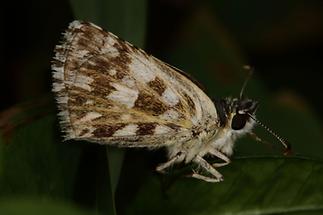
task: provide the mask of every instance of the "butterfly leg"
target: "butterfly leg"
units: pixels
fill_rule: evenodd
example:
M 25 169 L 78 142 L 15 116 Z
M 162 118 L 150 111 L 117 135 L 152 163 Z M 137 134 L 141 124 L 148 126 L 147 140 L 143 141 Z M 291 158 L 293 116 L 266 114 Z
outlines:
M 156 171 L 161 172 L 159 173 L 164 173 L 166 169 L 178 162 L 182 161 L 183 159 L 184 161 L 185 155 L 185 154 L 181 152 L 180 152 L 177 154 L 169 160 L 168 161 L 157 166 Z
M 204 159 L 201 156 L 197 155 L 193 160 L 193 161 L 213 176 L 215 177 L 210 177 L 199 174 L 195 172 L 191 175 L 191 177 L 203 180 L 207 182 L 218 182 L 223 181 L 223 176 L 210 164 Z
M 190 177 L 194 178 L 208 182 L 215 183 L 213 182 L 218 182 L 221 180 L 218 180 L 218 179 L 205 176 L 202 175 L 195 172 L 193 174 L 189 175 Z
M 208 153 L 214 156 L 219 158 L 225 162 L 221 163 L 213 163 L 212 166 L 216 168 L 217 167 L 221 167 L 227 165 L 231 162 L 229 158 L 226 155 L 215 149 L 211 149 Z

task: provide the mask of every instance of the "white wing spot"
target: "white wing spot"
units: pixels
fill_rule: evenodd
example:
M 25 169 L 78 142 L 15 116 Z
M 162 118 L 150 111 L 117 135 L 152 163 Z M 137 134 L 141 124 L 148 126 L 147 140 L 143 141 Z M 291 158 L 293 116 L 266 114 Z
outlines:
M 175 106 L 179 101 L 179 97 L 175 94 L 173 90 L 169 88 L 166 88 L 166 89 L 163 93 L 161 98 L 162 100 L 163 101 L 170 106 Z
M 133 88 L 135 85 L 135 80 L 132 78 L 128 76 L 125 76 L 121 81 L 122 83 L 129 87 Z
M 136 135 L 136 132 L 138 128 L 138 125 L 134 124 L 130 124 L 121 129 L 116 131 L 113 135 L 114 136 L 125 136 Z
M 78 123 L 91 121 L 102 116 L 103 115 L 97 112 L 88 112 L 86 115 L 76 122 L 75 121 L 76 125 Z
M 88 85 L 91 84 L 94 80 L 92 78 L 84 75 L 78 74 L 75 78 L 73 84 L 74 86 L 79 87 L 86 90 L 90 91 L 93 89 Z
M 168 120 L 174 120 L 178 119 L 179 115 L 180 114 L 176 111 L 172 109 L 170 109 L 168 110 L 162 114 L 160 116 L 161 119 Z
M 64 89 L 65 89 L 65 85 L 61 83 L 53 83 L 53 92 L 58 92 Z
M 108 72 L 110 76 L 113 76 L 118 72 L 114 69 L 109 70 Z
M 90 51 L 83 49 L 85 50 L 79 50 L 75 52 L 75 57 L 80 58 L 84 58 L 89 52 Z
M 87 100 L 85 103 L 85 105 L 93 105 L 94 103 L 94 101 L 92 100 Z
M 166 126 L 162 125 L 157 125 L 155 129 L 154 134 L 163 134 L 168 133 L 172 131 L 172 129 Z
M 80 29 L 82 27 L 82 23 L 81 25 L 80 21 L 76 20 L 72 22 L 71 22 L 69 26 L 70 29 L 75 29 L 73 28 L 77 29 Z
M 58 104 L 67 104 L 69 99 L 68 96 L 60 96 L 56 98 Z
M 90 125 L 84 125 L 86 126 L 82 125 L 84 126 L 79 126 L 76 128 L 75 129 L 75 134 L 76 136 L 80 136 L 81 133 L 83 133 L 81 137 L 86 138 L 86 137 L 90 137 L 92 136 L 92 132 L 96 129 Z M 83 131 L 84 131 L 85 128 L 88 131 L 84 133 Z
M 197 125 L 199 121 L 196 115 L 191 117 L 191 121 L 193 125 Z
M 129 108 L 131 108 L 133 107 L 136 100 L 137 100 L 138 96 L 139 93 L 137 89 L 131 89 L 125 86 L 121 85 L 117 83 L 111 83 L 112 86 L 115 87 L 116 91 L 114 91 L 107 96 L 107 98 L 125 105 Z
M 132 118 L 130 114 L 125 114 L 121 115 L 120 119 L 121 117 L 121 120 L 126 121 L 128 121 Z
M 145 83 L 149 82 L 155 79 L 156 75 L 155 76 L 155 72 L 159 70 L 156 66 L 156 65 L 152 63 L 145 58 L 139 55 L 136 56 L 140 59 L 135 58 L 137 57 L 132 57 L 131 63 L 129 64 L 130 72 L 131 70 L 135 79 L 141 81 Z
M 101 49 L 102 53 L 104 53 L 107 57 L 112 58 L 114 58 L 118 56 L 119 54 L 119 50 L 115 47 L 114 46 L 116 42 L 116 40 L 114 36 L 109 33 L 107 37 L 106 35 L 103 39 L 104 41 L 104 45 Z
M 52 70 L 56 71 L 54 72 L 53 73 L 53 77 L 56 79 L 60 80 L 64 80 L 64 72 L 63 67 L 58 67 L 52 66 Z

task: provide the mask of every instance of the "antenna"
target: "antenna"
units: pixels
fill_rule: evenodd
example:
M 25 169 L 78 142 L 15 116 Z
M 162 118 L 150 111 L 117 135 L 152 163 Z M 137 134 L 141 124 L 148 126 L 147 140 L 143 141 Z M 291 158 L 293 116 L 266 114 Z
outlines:
M 284 155 L 288 155 L 291 154 L 291 145 L 284 139 L 277 134 L 271 129 L 267 126 L 254 117 L 252 114 L 248 113 L 247 113 L 249 116 L 251 118 L 258 124 L 264 128 L 278 140 L 279 140 L 281 144 L 285 147 Z
M 242 86 L 240 93 L 239 98 L 242 99 L 244 91 L 248 82 L 250 79 L 254 71 L 254 69 L 248 65 L 244 65 L 246 66 L 243 66 L 243 70 L 244 69 L 248 71 L 248 75 L 245 80 Z

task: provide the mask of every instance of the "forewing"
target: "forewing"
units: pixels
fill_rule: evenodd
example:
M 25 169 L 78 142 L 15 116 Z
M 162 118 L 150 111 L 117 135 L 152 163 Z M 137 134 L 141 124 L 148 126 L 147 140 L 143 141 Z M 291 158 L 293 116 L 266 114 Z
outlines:
M 166 64 L 128 43 L 92 24 L 78 21 L 73 21 L 64 35 L 64 41 L 54 49 L 56 53 L 52 66 L 54 80 L 53 91 L 57 93 L 57 101 L 61 112 L 59 113 L 62 126 L 66 134 L 66 139 L 81 139 L 106 144 L 115 144 L 133 147 L 154 147 L 172 143 L 174 141 L 185 141 L 191 138 L 192 128 L 197 127 L 203 128 L 208 125 L 209 120 L 216 118 L 216 111 L 213 104 L 207 96 L 191 81 Z

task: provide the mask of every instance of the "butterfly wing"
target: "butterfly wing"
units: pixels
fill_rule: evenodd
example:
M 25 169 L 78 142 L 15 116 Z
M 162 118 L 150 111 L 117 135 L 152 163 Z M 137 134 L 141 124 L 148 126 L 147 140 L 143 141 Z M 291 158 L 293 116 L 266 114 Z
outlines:
M 70 25 L 64 36 L 64 42 L 56 47 L 54 60 L 52 64 L 54 82 L 53 90 L 57 95 L 57 100 L 60 111 L 60 121 L 67 139 L 80 139 L 105 144 L 116 144 L 120 146 L 137 147 L 155 147 L 170 144 L 176 141 L 186 141 L 192 138 L 192 130 L 198 128 L 203 129 L 215 124 L 217 117 L 214 105 L 204 92 L 189 79 L 168 65 L 112 34 L 91 23 L 74 21 Z

